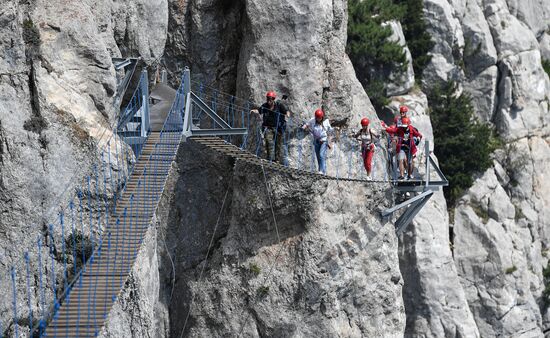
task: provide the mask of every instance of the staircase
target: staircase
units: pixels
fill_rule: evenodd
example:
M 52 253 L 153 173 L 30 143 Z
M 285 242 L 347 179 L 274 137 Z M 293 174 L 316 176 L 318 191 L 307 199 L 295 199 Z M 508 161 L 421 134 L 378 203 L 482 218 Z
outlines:
M 148 229 L 159 200 L 162 194 L 168 173 L 180 142 L 181 131 L 161 132 L 157 131 L 151 133 L 139 157 L 120 197 L 115 203 L 115 207 L 103 232 L 100 244 L 70 289 L 70 291 L 42 336 L 49 337 L 94 337 L 99 334 L 112 307 L 123 287 L 135 261 L 144 237 Z

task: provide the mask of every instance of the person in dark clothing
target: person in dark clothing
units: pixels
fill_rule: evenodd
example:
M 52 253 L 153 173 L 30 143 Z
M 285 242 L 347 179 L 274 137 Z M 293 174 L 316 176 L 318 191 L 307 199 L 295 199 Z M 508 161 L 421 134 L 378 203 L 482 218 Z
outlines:
M 257 109 L 253 109 L 251 112 L 262 116 L 262 134 L 265 141 L 266 157 L 269 160 L 285 164 L 286 161 L 283 149 L 284 135 L 287 120 L 290 116 L 290 112 L 284 104 L 279 101 L 276 101 L 276 94 L 273 90 L 266 93 L 266 102 Z

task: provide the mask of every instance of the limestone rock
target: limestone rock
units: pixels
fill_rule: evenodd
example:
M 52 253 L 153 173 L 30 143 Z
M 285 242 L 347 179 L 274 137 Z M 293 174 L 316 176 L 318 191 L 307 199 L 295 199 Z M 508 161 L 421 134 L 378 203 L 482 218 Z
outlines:
M 494 171 L 490 170 L 477 180 L 456 211 L 454 231 L 455 237 L 454 247 L 455 259 L 460 277 L 465 289 L 466 295 L 482 336 L 507 335 L 541 336 L 547 325 L 542 322 L 543 314 L 537 303 L 543 287 L 541 273 L 548 260 L 542 256 L 548 245 L 548 222 L 546 212 L 542 206 L 545 202 L 538 195 L 549 188 L 542 178 L 543 167 L 542 162 L 550 156 L 550 149 L 545 141 L 535 137 L 530 140 L 524 139 L 510 145 L 508 151 L 495 167 Z M 503 180 L 498 177 L 509 176 L 509 180 Z M 506 168 L 507 173 L 502 173 L 502 168 Z
M 345 52 L 347 22 L 344 2 L 337 1 L 330 4 L 317 1 L 302 1 L 290 0 L 274 3 L 267 3 L 256 0 L 248 0 L 246 7 L 246 15 L 251 24 L 244 29 L 238 69 L 237 92 L 239 96 L 251 99 L 256 102 L 263 102 L 265 92 L 269 89 L 289 94 L 289 106 L 298 120 L 309 118 L 315 109 L 322 107 L 331 119 L 349 118 L 352 125 L 357 125 L 364 112 L 368 112 L 371 119 L 376 121 L 376 116 L 368 99 L 355 75 L 353 68 Z M 278 49 L 272 48 L 275 40 Z M 303 13 L 311 13 L 311 16 L 304 16 Z M 272 29 L 266 30 L 267 25 Z M 295 23 L 288 26 L 288 22 Z
M 464 38 L 460 23 L 456 17 L 456 12 L 451 4 L 445 0 L 426 0 L 424 3 L 424 15 L 426 22 L 427 30 L 435 44 L 431 52 L 432 59 L 423 72 L 423 84 L 428 87 L 434 84 L 451 80 L 457 81 L 463 78 L 463 70 L 457 65 L 461 59 L 464 46 Z
M 256 337 L 265 335 L 330 336 L 361 337 L 374 335 L 399 336 L 403 333 L 404 320 L 401 296 L 401 279 L 397 264 L 397 243 L 391 224 L 380 223 L 377 213 L 372 210 L 374 200 L 382 200 L 383 190 L 367 189 L 363 186 L 289 179 L 274 172 L 266 172 L 266 182 L 261 168 L 237 163 L 235 168 L 228 167 L 228 160 L 191 143 L 180 150 L 178 165 L 180 174 L 172 178 L 175 186 L 172 204 L 166 206 L 170 221 L 166 226 L 168 248 L 173 248 L 177 279 L 170 308 L 172 314 L 183 320 L 172 323 L 172 335 L 201 336 L 242 335 Z M 181 202 L 202 200 L 201 211 L 210 210 L 205 218 L 197 219 L 199 205 Z M 184 183 L 197 179 L 201 184 L 191 188 Z M 213 156 L 220 158 L 219 162 L 203 161 Z M 186 232 L 178 231 L 182 226 L 190 230 Z M 190 151 L 198 155 L 193 158 L 188 155 Z M 203 170 L 205 163 L 215 163 Z M 207 200 L 208 189 L 214 192 Z
M 543 33 L 539 40 L 540 49 L 541 53 L 541 56 L 543 60 L 550 60 L 550 34 L 546 33 Z
M 550 83 L 542 68 L 539 50 L 534 50 L 512 55 L 504 59 L 499 64 L 500 81 L 498 86 L 499 102 L 495 116 L 496 124 L 500 133 L 505 138 L 511 140 L 537 133 L 548 134 L 550 123 L 547 98 L 550 91 Z
M 506 0 L 510 13 L 526 24 L 535 35 L 538 36 L 546 31 L 550 28 L 550 1 L 546 0 L 528 0 L 524 1 L 512 0 Z
M 465 45 L 464 46 L 464 61 L 468 76 L 476 75 L 495 65 L 497 60 L 497 53 L 488 23 L 484 16 L 483 10 L 476 0 L 465 0 L 465 7 L 458 7 L 457 11 L 460 18 L 460 22 L 464 36 Z
M 449 240 L 449 222 L 445 200 L 441 192 L 434 195 L 399 239 L 399 252 L 400 266 L 404 281 L 403 293 L 407 322 L 404 336 L 411 337 L 423 335 L 431 337 L 453 337 L 457 336 L 474 337 L 480 336 L 460 283 L 453 261 Z M 395 106 L 396 110 L 401 103 L 405 105 L 410 109 L 408 114 L 414 126 L 423 134 L 424 140 L 419 144 L 420 149 L 415 162 L 419 172 L 425 173 L 424 165 L 426 160 L 424 142 L 430 140 L 430 151 L 433 151 L 433 132 L 429 117 L 427 113 L 428 104 L 426 96 L 422 93 L 413 93 L 405 96 L 394 97 L 391 106 Z
M 392 96 L 401 95 L 406 93 L 414 87 L 415 81 L 414 72 L 412 62 L 412 57 L 409 49 L 406 45 L 406 41 L 403 32 L 401 24 L 397 21 L 391 21 L 385 24 L 389 25 L 392 31 L 392 36 L 390 36 L 389 40 L 397 43 L 402 46 L 406 57 L 405 71 L 397 70 L 392 72 L 389 76 L 389 81 L 386 85 L 386 96 Z
M 494 120 L 498 101 L 497 93 L 498 75 L 498 66 L 493 65 L 472 77 L 464 82 L 464 90 L 472 99 L 472 103 L 475 112 L 480 121 L 486 122 L 490 122 Z

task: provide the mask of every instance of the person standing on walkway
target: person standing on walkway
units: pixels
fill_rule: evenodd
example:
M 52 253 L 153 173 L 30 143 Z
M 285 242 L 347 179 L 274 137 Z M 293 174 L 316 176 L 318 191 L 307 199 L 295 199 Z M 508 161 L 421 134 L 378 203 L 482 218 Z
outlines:
M 375 150 L 375 142 L 378 140 L 379 136 L 373 129 L 369 128 L 369 119 L 365 117 L 361 121 L 361 128 L 354 136 L 357 140 L 361 142 L 361 152 L 365 169 L 367 173 L 367 180 L 372 180 L 371 174 L 372 170 L 372 160 Z
M 286 121 L 290 116 L 290 112 L 284 104 L 279 101 L 276 101 L 276 94 L 273 90 L 266 93 L 266 102 L 257 109 L 250 110 L 253 113 L 262 115 L 263 119 L 262 124 L 262 133 L 265 143 L 266 159 L 278 162 L 284 165 L 286 161 L 283 150 L 284 134 L 286 127 Z
M 386 132 L 392 135 L 396 135 L 398 141 L 396 150 L 399 163 L 400 176 L 397 178 L 401 180 L 405 178 L 405 169 L 407 172 L 407 179 L 413 179 L 414 167 L 414 158 L 416 157 L 417 149 L 417 145 L 423 137 L 421 133 L 416 128 L 412 126 L 409 117 L 405 117 L 401 119 L 397 125 L 388 127 L 382 121 L 381 123 L 383 128 L 385 128 Z
M 314 143 L 314 147 L 319 169 L 319 174 L 326 174 L 326 158 L 327 148 L 331 150 L 329 135 L 332 131 L 332 128 L 328 119 L 324 119 L 324 113 L 322 109 L 317 109 L 314 114 L 314 118 L 305 123 L 302 127 L 302 129 L 308 131 L 313 135 Z
M 409 110 L 408 107 L 403 105 L 404 106 L 400 106 L 399 111 L 399 115 L 401 116 L 397 116 L 394 118 L 394 122 L 393 125 L 397 125 L 402 118 L 408 117 L 407 114 Z

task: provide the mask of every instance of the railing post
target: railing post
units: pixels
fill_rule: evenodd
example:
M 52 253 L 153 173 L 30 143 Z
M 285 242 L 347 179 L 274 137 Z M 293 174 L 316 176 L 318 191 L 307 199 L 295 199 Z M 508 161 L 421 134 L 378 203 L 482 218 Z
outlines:
M 426 162 L 425 167 L 426 165 L 425 173 L 426 177 L 425 179 L 425 183 L 426 189 L 429 185 L 430 181 L 430 169 L 429 171 L 430 165 L 430 157 L 429 146 L 429 142 L 427 139 L 425 142 L 425 156 Z
M 142 95 L 142 114 L 141 133 L 141 137 L 147 137 L 150 127 L 149 104 L 148 76 L 147 70 L 143 70 L 142 73 L 141 83 Z
M 184 71 L 183 72 L 183 91 L 184 97 L 186 97 L 188 93 L 192 92 L 191 91 L 190 71 L 191 70 L 187 67 L 185 67 Z
M 183 72 L 182 80 L 183 84 L 183 97 L 181 101 L 182 103 L 182 107 L 177 107 L 181 110 L 183 107 L 187 107 L 187 101 L 191 92 L 191 84 L 190 73 L 190 69 L 186 66 Z M 183 113 L 187 114 L 187 111 Z

